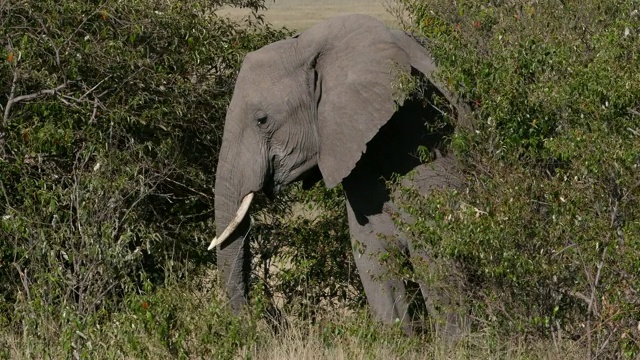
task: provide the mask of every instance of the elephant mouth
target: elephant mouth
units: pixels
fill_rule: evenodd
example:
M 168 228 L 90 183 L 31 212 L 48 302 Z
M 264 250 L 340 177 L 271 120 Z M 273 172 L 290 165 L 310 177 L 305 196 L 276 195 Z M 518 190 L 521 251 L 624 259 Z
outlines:
M 300 174 L 292 180 L 287 182 L 283 182 L 279 181 L 272 176 L 267 178 L 264 183 L 262 190 L 264 194 L 270 201 L 274 200 L 276 195 L 282 191 L 287 185 L 291 183 L 295 183 L 301 181 L 303 182 L 303 189 L 307 190 L 320 180 L 322 179 L 318 168 L 315 167 Z
M 220 236 L 217 237 L 212 240 L 208 248 L 210 250 L 226 241 L 244 218 L 247 214 L 249 208 L 256 194 L 255 192 L 251 192 L 243 198 L 234 218 Z M 275 200 L 275 196 L 287 185 L 275 179 L 275 176 L 266 176 L 261 192 L 271 201 Z M 303 185 L 315 184 L 321 177 L 319 170 L 315 167 L 297 176 L 292 182 L 303 181 Z
M 265 175 L 261 192 L 271 201 L 275 200 L 275 195 L 281 190 L 282 184 L 278 181 L 277 176 L 277 170 L 276 168 L 277 160 L 275 156 L 272 156 L 269 164 L 267 173 Z
M 275 183 L 274 179 L 271 177 L 266 180 L 266 181 L 262 189 L 262 191 L 267 198 L 271 201 L 275 200 L 275 195 L 281 190 L 281 186 Z

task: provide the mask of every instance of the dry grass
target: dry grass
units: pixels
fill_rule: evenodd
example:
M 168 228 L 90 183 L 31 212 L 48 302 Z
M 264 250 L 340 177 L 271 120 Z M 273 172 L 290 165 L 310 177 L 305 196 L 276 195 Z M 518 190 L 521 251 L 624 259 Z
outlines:
M 366 14 L 378 18 L 384 22 L 389 26 L 397 26 L 397 22 L 394 17 L 387 11 L 388 1 L 384 0 L 342 0 L 315 1 L 307 0 L 274 0 L 265 2 L 268 8 L 264 13 L 265 19 L 276 26 L 285 26 L 291 29 L 303 30 L 319 22 L 324 19 L 334 16 L 344 14 L 355 13 Z M 229 8 L 228 7 L 218 11 L 218 14 L 238 18 L 251 13 L 243 9 Z
M 263 360 L 273 360 L 358 359 L 401 359 L 405 360 L 418 359 L 450 360 L 475 359 L 507 359 L 581 360 L 586 358 L 585 350 L 574 343 L 568 341 L 558 344 L 550 342 L 532 342 L 521 339 L 504 340 L 487 333 L 477 333 L 471 334 L 454 343 L 450 343 L 440 340 L 428 342 L 395 336 L 382 340 L 374 340 L 363 334 L 345 334 L 340 336 L 324 335 L 322 327 L 317 325 L 302 324 L 298 326 L 292 326 L 280 333 L 270 336 L 264 341 L 245 348 L 237 354 L 236 358 L 247 358 Z
M 190 358 L 211 358 L 212 343 L 202 342 L 201 331 L 210 331 L 214 334 L 227 334 L 231 341 L 238 341 L 237 336 L 246 336 L 253 339 L 232 355 L 236 359 L 279 360 L 350 359 L 397 359 L 410 360 L 427 359 L 442 360 L 482 359 L 581 360 L 586 358 L 585 350 L 581 343 L 563 339 L 554 341 L 526 339 L 520 335 L 509 338 L 502 337 L 488 331 L 480 331 L 469 334 L 454 343 L 449 343 L 436 336 L 431 340 L 407 337 L 401 334 L 399 330 L 372 322 L 360 312 L 336 312 L 320 317 L 315 324 L 301 319 L 297 316 L 284 314 L 289 326 L 275 333 L 266 320 L 260 320 L 254 334 L 239 334 L 234 330 L 227 330 L 207 321 L 211 314 L 202 305 L 202 299 L 218 298 L 218 290 L 206 286 L 202 293 L 171 291 L 167 292 L 169 302 L 187 302 L 183 307 L 173 307 L 176 321 L 183 327 L 187 324 L 189 329 L 183 328 L 180 334 L 185 339 L 186 352 Z M 45 337 L 49 343 L 41 343 L 42 339 L 0 332 L 0 359 L 64 358 L 73 354 L 74 358 L 171 359 L 177 356 L 168 347 L 163 336 L 156 336 L 160 328 L 153 327 L 145 330 L 145 326 L 152 326 L 154 322 L 147 322 L 137 319 L 141 314 L 131 314 L 107 325 L 87 331 L 87 335 L 96 332 L 89 341 L 95 344 L 88 353 L 65 348 L 64 341 L 56 342 L 54 332 Z M 139 329 L 134 331 L 121 331 L 120 326 Z M 218 353 L 216 358 L 228 358 Z

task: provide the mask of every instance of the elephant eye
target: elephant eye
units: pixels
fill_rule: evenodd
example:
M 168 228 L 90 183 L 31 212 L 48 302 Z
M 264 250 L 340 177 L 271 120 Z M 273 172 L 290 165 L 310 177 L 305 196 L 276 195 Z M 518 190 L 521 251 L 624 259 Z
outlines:
M 260 125 L 264 125 L 267 121 L 267 116 L 262 116 L 257 119 L 257 124 Z

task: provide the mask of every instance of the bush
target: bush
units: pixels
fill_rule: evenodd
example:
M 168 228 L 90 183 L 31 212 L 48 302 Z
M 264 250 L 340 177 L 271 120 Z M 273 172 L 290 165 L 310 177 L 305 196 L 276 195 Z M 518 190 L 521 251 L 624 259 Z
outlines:
M 605 4 L 598 1 L 486 2 L 475 1 L 451 2 L 438 0 L 398 1 L 399 5 L 411 13 L 412 30 L 422 35 L 441 65 L 443 80 L 474 104 L 478 121 L 476 131 L 456 134 L 451 144 L 466 164 L 469 174 L 467 191 L 442 193 L 424 199 L 413 193 L 405 208 L 420 219 L 435 219 L 435 223 L 420 221 L 408 228 L 416 242 L 432 248 L 436 255 L 459 261 L 467 278 L 475 314 L 493 329 L 504 333 L 547 334 L 560 338 L 577 339 L 596 355 L 636 357 L 639 352 L 637 326 L 640 316 L 638 311 L 640 216 L 640 69 L 640 8 L 637 1 L 618 0 Z
M 331 317 L 337 312 L 350 312 L 362 307 L 367 302 L 352 254 L 346 212 L 346 207 L 342 188 L 326 189 L 322 183 L 309 190 L 303 190 L 301 186 L 292 187 L 274 203 L 263 207 L 254 217 L 263 221 L 256 221 L 256 226 L 252 233 L 255 254 L 253 268 L 256 274 L 255 279 L 262 285 L 257 291 L 262 292 L 261 300 L 265 300 L 274 305 L 286 314 L 293 314 L 313 320 Z
M 240 24 L 216 16 L 214 12 L 221 4 L 217 1 L 162 2 L 141 0 L 123 2 L 43 1 L 22 0 L 0 3 L 0 111 L 0 288 L 0 326 L 12 337 L 19 335 L 25 354 L 55 354 L 63 346 L 64 353 L 81 352 L 91 343 L 82 333 L 105 324 L 123 308 L 122 300 L 134 294 L 151 294 L 157 286 L 196 277 L 215 260 L 205 249 L 214 229 L 212 218 L 212 185 L 225 112 L 241 59 L 246 52 L 283 37 L 289 33 L 271 28 L 254 15 Z M 225 2 L 258 9 L 264 6 L 262 0 Z

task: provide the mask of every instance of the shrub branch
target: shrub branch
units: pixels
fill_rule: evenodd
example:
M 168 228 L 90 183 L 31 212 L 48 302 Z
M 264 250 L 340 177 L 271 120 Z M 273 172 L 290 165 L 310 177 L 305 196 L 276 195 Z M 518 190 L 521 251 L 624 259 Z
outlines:
M 18 102 L 31 100 L 45 95 L 56 95 L 59 91 L 67 86 L 67 83 L 64 83 L 52 89 L 43 90 L 30 94 L 14 97 L 15 92 L 15 88 L 18 76 L 17 68 L 14 72 L 14 75 L 9 95 L 9 99 L 5 107 L 3 123 L 3 128 L 5 127 L 8 121 L 9 116 L 11 107 Z

